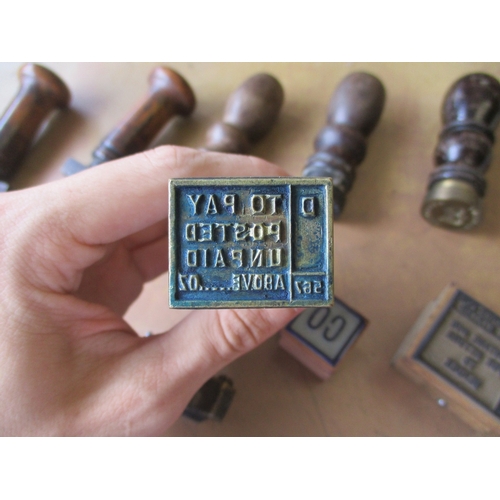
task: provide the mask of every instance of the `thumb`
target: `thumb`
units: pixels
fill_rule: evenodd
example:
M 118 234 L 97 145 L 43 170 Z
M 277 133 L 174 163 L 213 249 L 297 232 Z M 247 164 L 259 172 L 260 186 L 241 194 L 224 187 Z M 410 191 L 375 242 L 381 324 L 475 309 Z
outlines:
M 174 420 L 180 415 L 191 398 L 203 383 L 231 362 L 260 345 L 287 324 L 304 309 L 275 309 L 199 310 L 191 313 L 165 334 L 152 336 L 130 355 L 133 359 L 132 365 L 140 368 L 143 377 L 131 377 L 128 386 L 129 390 L 139 393 L 152 402 L 152 406 L 159 409 L 161 423 L 167 426 L 174 422 L 165 422 L 167 407 L 172 411 L 174 406 L 173 416 Z

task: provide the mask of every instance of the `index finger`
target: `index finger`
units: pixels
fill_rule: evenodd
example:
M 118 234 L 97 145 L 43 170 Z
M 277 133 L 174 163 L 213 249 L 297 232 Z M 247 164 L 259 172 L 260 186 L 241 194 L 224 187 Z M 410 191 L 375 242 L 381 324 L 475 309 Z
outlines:
M 161 147 L 95 167 L 69 178 L 46 185 L 44 205 L 46 209 L 65 213 L 69 223 L 67 226 L 78 240 L 89 245 L 99 245 L 114 242 L 150 226 L 166 218 L 168 211 L 168 186 L 170 178 L 200 177 L 287 176 L 286 171 L 270 163 L 255 157 L 208 152 L 173 146 Z

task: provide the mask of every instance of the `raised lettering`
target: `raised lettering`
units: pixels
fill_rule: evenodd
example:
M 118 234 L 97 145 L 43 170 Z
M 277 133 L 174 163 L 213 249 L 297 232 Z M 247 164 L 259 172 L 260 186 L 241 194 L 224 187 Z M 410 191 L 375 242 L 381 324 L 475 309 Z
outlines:
M 272 290 L 273 286 L 273 279 L 272 281 L 273 275 L 271 274 L 265 274 L 264 277 L 264 289 L 267 290 Z
M 187 224 L 185 230 L 185 236 L 187 241 L 196 241 L 196 228 L 195 224 Z
M 212 224 L 208 224 L 201 223 L 199 224 L 200 232 L 199 242 L 209 241 L 213 241 L 212 234 Z
M 223 199 L 223 203 L 226 207 L 230 209 L 232 214 L 236 213 L 235 212 L 235 195 L 233 194 L 226 194 Z
M 193 215 L 195 215 L 198 213 L 197 210 L 197 205 L 202 195 L 187 195 L 189 200 L 190 200 L 193 205 Z M 192 197 L 195 196 L 195 198 Z
M 281 248 L 277 248 L 273 249 L 268 249 L 267 252 L 267 256 L 268 258 L 267 263 L 268 267 L 277 267 L 281 265 L 282 250 L 284 250 Z
M 214 267 L 226 267 L 226 264 L 224 260 L 222 251 L 218 249 L 216 249 L 215 258 L 215 263 Z
M 255 241 L 262 241 L 264 238 L 264 228 L 262 224 L 253 224 L 253 225 L 250 229 L 250 235 L 254 240 Z
M 245 225 L 241 224 L 234 224 L 235 234 L 235 241 L 240 241 L 245 240 L 246 236 Z
M 257 214 L 259 215 L 264 214 L 265 210 L 265 204 L 264 197 L 261 195 L 252 195 L 250 199 L 250 203 L 251 213 L 252 215 Z
M 187 250 L 186 255 L 186 265 L 189 267 L 194 267 L 198 266 L 198 257 L 197 250 Z
M 216 223 L 215 226 L 215 228 L 220 228 L 221 230 L 222 236 L 221 241 L 224 242 L 226 241 L 226 227 L 230 225 L 228 224 L 220 223 Z
M 263 253 L 262 249 L 250 249 L 250 267 L 262 267 L 263 258 L 262 257 L 262 253 Z
M 243 265 L 243 250 L 238 250 L 232 249 L 231 252 L 231 256 L 232 260 L 236 262 L 236 266 L 238 267 L 242 267 Z
M 240 276 L 242 275 L 237 274 L 233 274 L 232 277 L 232 289 L 235 291 L 240 291 L 241 288 L 240 283 Z
M 276 279 L 275 288 L 277 291 L 278 289 L 285 290 L 285 288 L 282 275 L 276 275 Z
M 305 216 L 306 217 L 311 217 L 315 216 L 315 197 L 302 197 L 301 200 L 300 211 L 301 215 Z
M 219 213 L 218 209 L 217 208 L 214 195 L 210 195 L 208 201 L 206 210 L 206 214 L 209 215 L 214 215 Z
M 282 195 L 266 195 L 266 197 L 269 201 L 270 199 L 271 210 L 270 215 L 272 215 L 276 214 L 276 201 L 277 199 L 281 199 Z
M 252 279 L 253 275 L 241 275 L 242 277 L 243 285 L 244 285 L 243 289 L 248 290 L 249 290 L 252 282 Z
M 281 241 L 281 222 L 276 222 L 278 223 L 270 223 L 267 230 L 267 234 L 270 236 L 274 236 L 276 237 L 274 241 L 278 242 Z

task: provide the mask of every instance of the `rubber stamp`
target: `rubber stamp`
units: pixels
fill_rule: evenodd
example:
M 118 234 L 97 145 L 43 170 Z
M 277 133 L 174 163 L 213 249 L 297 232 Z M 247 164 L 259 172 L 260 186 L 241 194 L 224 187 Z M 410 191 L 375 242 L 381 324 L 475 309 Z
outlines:
M 285 327 L 279 334 L 279 345 L 321 379 L 325 380 L 330 377 L 337 367 L 340 361 L 365 329 L 368 323 L 366 319 L 335 296 L 335 304 L 329 308 L 325 307 L 308 309 L 303 312 Z
M 232 380 L 228 376 L 220 375 L 209 379 L 198 391 L 193 397 L 184 411 L 182 415 L 200 423 L 208 419 L 221 422 L 226 415 L 233 400 L 236 391 Z
M 367 138 L 377 125 L 385 103 L 385 90 L 383 85 L 375 76 L 361 72 L 350 74 L 342 80 L 336 89 L 330 101 L 326 126 L 319 133 L 314 142 L 315 153 L 308 160 L 303 172 L 304 177 L 332 177 L 334 185 L 334 216 L 336 220 L 341 214 L 345 204 L 347 193 L 351 190 L 356 174 L 356 167 L 364 160 L 367 149 Z
M 62 171 L 64 175 L 69 176 L 97 165 L 145 150 L 167 123 L 177 115 L 184 116 L 190 115 L 195 107 L 195 95 L 186 80 L 178 73 L 167 67 L 156 67 L 151 73 L 149 79 L 149 91 L 145 100 L 126 118 L 113 129 L 101 142 L 92 153 L 92 161 L 88 166 L 70 158 L 63 164 Z
M 332 179 L 283 178 L 242 178 L 172 179 L 170 183 L 169 239 L 171 243 L 169 255 L 170 308 L 244 308 L 267 307 L 311 307 L 328 306 L 333 303 L 333 221 L 332 216 Z
M 19 71 L 20 87 L 17 94 L 0 119 L 0 192 L 8 190 L 11 181 L 29 150 L 41 125 L 54 110 L 66 108 L 70 100 L 70 92 L 64 82 L 53 72 L 42 66 L 34 64 L 24 64 Z
M 445 97 L 442 110 L 442 120 L 444 125 L 434 155 L 435 168 L 429 178 L 427 193 L 421 209 L 422 216 L 431 224 L 448 229 L 468 230 L 478 225 L 482 215 L 482 203 L 486 190 L 486 182 L 484 175 L 490 164 L 495 129 L 500 121 L 500 82 L 491 76 L 484 74 L 470 74 L 458 80 L 450 89 Z
M 394 366 L 404 374 L 425 387 L 438 401 L 440 405 L 448 407 L 470 425 L 479 431 L 500 434 L 500 317 L 454 285 L 450 285 L 441 293 L 439 297 L 425 308 L 393 359 Z

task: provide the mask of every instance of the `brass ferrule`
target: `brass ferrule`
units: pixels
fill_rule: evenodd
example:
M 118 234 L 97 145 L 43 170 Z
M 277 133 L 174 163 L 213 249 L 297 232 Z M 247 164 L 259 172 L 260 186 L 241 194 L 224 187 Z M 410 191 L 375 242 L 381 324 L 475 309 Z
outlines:
M 426 220 L 432 224 L 446 229 L 461 230 L 468 230 L 478 225 L 481 219 L 482 211 L 482 199 L 471 184 L 462 180 L 454 179 L 443 179 L 432 184 L 428 191 L 423 203 L 421 210 L 421 214 Z

